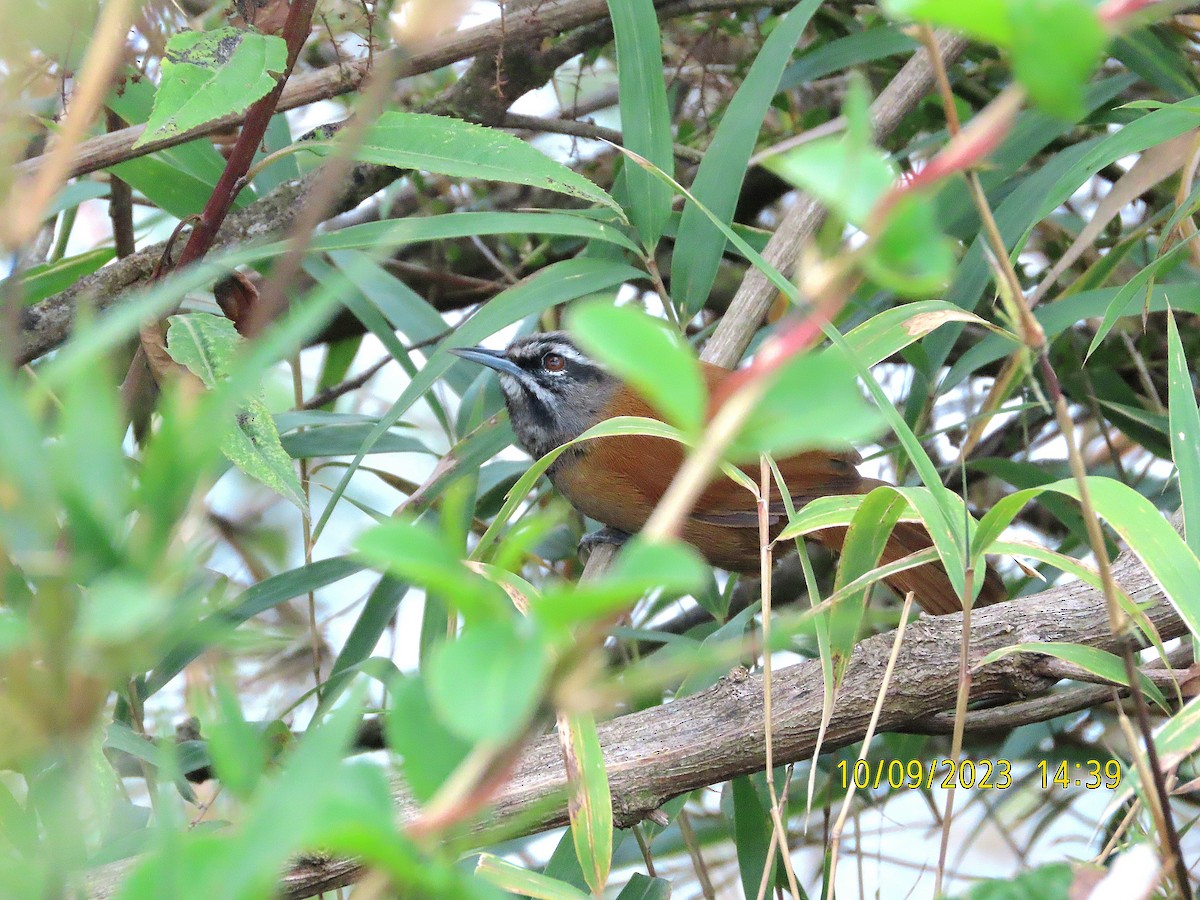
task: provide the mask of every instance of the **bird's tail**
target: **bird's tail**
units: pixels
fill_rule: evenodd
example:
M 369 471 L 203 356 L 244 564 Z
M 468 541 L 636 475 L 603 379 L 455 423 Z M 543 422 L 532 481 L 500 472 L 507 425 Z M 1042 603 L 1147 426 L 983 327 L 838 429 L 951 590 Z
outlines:
M 887 578 L 886 583 L 902 597 L 909 591 L 913 591 L 915 600 L 926 611 L 937 616 L 961 611 L 961 600 L 940 561 L 908 569 Z M 897 522 L 882 553 L 880 564 L 888 564 L 933 546 L 933 542 L 923 525 L 911 522 Z M 974 604 L 975 608 L 1008 599 L 1001 579 L 989 564 L 982 574 L 983 584 Z M 835 551 L 840 552 L 846 536 L 846 528 L 831 528 L 812 534 L 814 538 Z

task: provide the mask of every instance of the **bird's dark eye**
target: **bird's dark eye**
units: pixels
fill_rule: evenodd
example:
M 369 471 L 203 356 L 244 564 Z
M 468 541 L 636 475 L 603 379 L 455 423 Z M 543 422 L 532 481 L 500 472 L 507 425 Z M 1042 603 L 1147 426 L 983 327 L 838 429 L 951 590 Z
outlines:
M 566 360 L 560 353 L 551 352 L 544 355 L 542 362 L 543 369 L 550 372 L 558 372 L 563 371 L 566 367 Z

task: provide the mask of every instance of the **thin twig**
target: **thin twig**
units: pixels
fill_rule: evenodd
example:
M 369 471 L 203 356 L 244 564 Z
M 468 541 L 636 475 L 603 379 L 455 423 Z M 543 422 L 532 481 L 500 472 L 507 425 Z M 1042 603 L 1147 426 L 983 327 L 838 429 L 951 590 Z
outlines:
M 110 194 L 108 200 L 108 210 L 113 232 L 116 258 L 123 259 L 133 254 L 136 250 L 132 212 L 132 190 L 129 184 L 114 173 L 110 173 Z M 110 109 L 106 109 L 106 123 L 110 132 L 118 129 L 124 125 L 123 120 Z
M 104 4 L 95 27 L 65 119 L 42 165 L 31 176 L 32 182 L 15 181 L 5 217 L 0 222 L 0 244 L 12 249 L 22 246 L 38 231 L 48 203 L 71 174 L 71 162 L 77 147 L 96 115 L 112 83 L 112 77 L 120 62 L 133 12 L 133 0 L 110 0 Z
M 1079 500 L 1089 544 L 1096 559 L 1111 630 L 1115 639 L 1125 635 L 1131 626 L 1129 618 L 1120 607 L 1104 537 L 1092 499 L 1086 468 L 1078 444 L 1076 430 L 1057 376 L 1050 361 L 1045 333 L 1029 306 L 981 184 L 975 171 L 967 171 L 967 179 L 973 201 L 980 215 L 1002 297 L 1010 310 L 1026 347 L 1036 361 L 1061 434 L 1067 446 L 1068 462 L 1079 493 Z M 1158 803 L 1161 807 L 1163 836 L 1172 856 L 1181 897 L 1190 900 L 1192 894 L 1160 764 L 1145 699 L 1140 690 L 1131 692 Z M 1129 684 L 1137 685 L 1137 669 L 1132 642 L 1121 641 L 1123 660 Z M 1021 94 L 1020 89 L 1010 86 L 991 104 L 997 109 L 1001 103 L 1013 104 Z M 939 892 L 949 826 L 946 822 L 937 885 Z M 955 733 L 956 742 L 962 726 L 964 709 L 957 711 Z M 946 805 L 948 818 L 953 796 L 952 789 Z
M 894 639 L 880 685 L 870 720 L 863 738 L 858 760 L 865 761 L 868 747 L 873 739 L 895 667 L 914 598 L 914 593 L 909 591 L 905 597 Z M 841 838 L 847 817 L 850 811 L 857 785 L 852 777 L 846 786 L 846 793 L 828 841 L 829 853 L 829 867 L 826 883 L 826 900 L 833 900 L 837 861 Z

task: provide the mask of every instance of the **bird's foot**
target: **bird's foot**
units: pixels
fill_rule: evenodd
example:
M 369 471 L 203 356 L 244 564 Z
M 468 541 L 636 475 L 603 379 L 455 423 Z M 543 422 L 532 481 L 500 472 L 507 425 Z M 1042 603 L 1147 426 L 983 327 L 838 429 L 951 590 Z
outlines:
M 602 545 L 609 545 L 619 548 L 632 537 L 628 532 L 606 526 L 583 536 L 578 544 L 578 554 L 580 561 L 586 564 L 588 559 L 596 548 Z

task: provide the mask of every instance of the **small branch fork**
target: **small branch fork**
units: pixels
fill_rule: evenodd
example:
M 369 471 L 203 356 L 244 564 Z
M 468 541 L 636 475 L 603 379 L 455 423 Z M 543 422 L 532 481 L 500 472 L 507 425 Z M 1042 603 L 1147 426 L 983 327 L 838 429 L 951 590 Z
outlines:
M 229 156 L 224 170 L 213 191 L 180 256 L 177 265 L 183 266 L 202 258 L 212 246 L 220 227 L 244 183 L 244 178 L 263 139 L 300 52 L 310 33 L 316 0 L 292 0 L 282 34 L 287 46 L 287 59 L 284 72 L 273 89 L 250 107 L 237 140 Z

